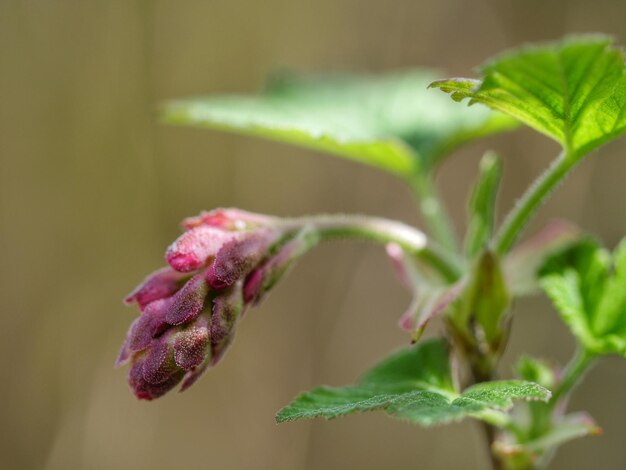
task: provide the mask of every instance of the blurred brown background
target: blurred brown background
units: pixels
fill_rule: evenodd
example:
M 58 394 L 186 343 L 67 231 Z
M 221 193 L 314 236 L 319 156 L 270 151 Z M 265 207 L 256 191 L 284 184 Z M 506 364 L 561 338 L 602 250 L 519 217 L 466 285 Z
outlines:
M 155 123 L 154 107 L 162 99 L 207 92 L 254 91 L 277 66 L 309 71 L 341 69 L 375 71 L 418 65 L 440 67 L 443 76 L 467 74 L 486 57 L 524 41 L 556 38 L 567 32 L 603 31 L 625 42 L 625 0 L 567 1 L 374 0 L 22 1 L 0 0 L 0 181 L 1 305 L 0 468 L 5 469 L 310 469 L 480 469 L 484 454 L 472 422 L 425 430 L 372 413 L 329 422 L 313 421 L 275 426 L 273 414 L 299 391 L 321 383 L 338 385 L 349 382 L 378 358 L 408 340 L 395 324 L 407 301 L 379 247 L 350 243 L 329 244 L 306 258 L 262 306 L 248 315 L 226 360 L 183 395 L 173 393 L 153 403 L 137 402 L 125 383 L 126 370 L 114 370 L 112 364 L 127 327 L 136 312 L 123 306 L 120 299 L 149 271 L 162 264 L 162 251 L 178 232 L 178 221 L 205 208 L 232 206 L 282 215 L 345 211 L 382 215 L 420 224 L 410 194 L 398 181 L 375 170 L 293 147 L 213 132 L 165 127 Z M 571 219 L 613 246 L 626 231 L 623 213 L 626 139 L 621 138 L 587 161 L 542 210 L 531 230 L 556 215 Z M 626 469 L 626 362 L 611 358 L 597 366 L 574 395 L 573 409 L 588 408 L 605 430 L 605 435 L 565 445 L 553 463 L 553 469 Z M 441 170 L 442 189 L 459 227 L 463 227 L 465 202 L 481 151 L 492 147 L 505 157 L 506 182 L 499 204 L 504 211 L 557 151 L 556 145 L 527 130 L 466 147 Z M 571 354 L 574 342 L 544 299 L 530 299 L 517 303 L 514 334 L 501 373 L 510 374 L 511 361 L 523 351 L 564 362 Z

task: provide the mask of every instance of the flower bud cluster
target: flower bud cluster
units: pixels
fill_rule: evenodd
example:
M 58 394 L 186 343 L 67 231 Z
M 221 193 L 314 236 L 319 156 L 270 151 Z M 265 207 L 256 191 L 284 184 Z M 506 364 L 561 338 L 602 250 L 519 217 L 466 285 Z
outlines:
M 161 396 L 182 382 L 181 392 L 191 386 L 206 369 L 217 364 L 232 341 L 237 322 L 248 306 L 256 304 L 296 260 L 318 242 L 315 233 L 307 228 L 281 225 L 280 219 L 234 209 L 217 209 L 183 221 L 184 233 L 167 249 L 165 257 L 169 265 L 149 275 L 125 300 L 128 304 L 137 303 L 141 311 L 140 315 L 131 325 L 117 360 L 118 366 L 130 362 L 129 383 L 137 398 L 150 400 Z

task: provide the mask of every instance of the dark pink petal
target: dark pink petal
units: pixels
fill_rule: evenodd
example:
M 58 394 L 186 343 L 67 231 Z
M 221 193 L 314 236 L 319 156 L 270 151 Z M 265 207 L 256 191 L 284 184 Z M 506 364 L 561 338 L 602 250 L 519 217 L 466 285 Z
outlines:
M 243 291 L 243 299 L 246 304 L 257 301 L 260 297 L 264 276 L 265 271 L 263 268 L 252 270 L 252 272 L 246 277 L 244 284 Z
M 279 235 L 271 231 L 256 231 L 243 238 L 231 241 L 225 244 L 218 252 L 215 259 L 207 271 L 207 280 L 211 286 L 216 289 L 222 289 L 231 285 L 240 278 L 248 274 L 252 268 L 258 264 L 266 254 L 271 244 L 275 242 Z
M 183 378 L 186 372 L 182 370 L 177 371 L 166 380 L 158 384 L 153 384 L 146 381 L 143 375 L 143 361 L 138 361 L 133 364 L 129 373 L 128 381 L 134 393 L 138 399 L 150 400 L 158 398 L 166 393 L 176 386 Z
M 163 337 L 153 341 L 147 352 L 143 365 L 143 377 L 145 381 L 151 384 L 158 384 L 164 382 L 178 370 L 174 358 L 174 351 L 167 338 Z
M 129 347 L 129 338 L 127 334 L 127 337 L 123 343 L 115 362 L 115 367 L 120 367 L 128 362 L 132 354 L 132 352 Z
M 152 273 L 145 278 L 141 284 L 137 287 L 125 298 L 125 302 L 129 304 L 135 301 L 143 308 L 147 304 L 155 300 L 171 296 L 180 289 L 182 282 L 187 276 L 168 267 L 166 267 Z
M 173 301 L 166 314 L 165 320 L 171 325 L 179 325 L 190 321 L 197 316 L 204 307 L 205 299 L 209 290 L 205 277 L 205 273 L 199 273 L 188 281 L 183 288 L 174 295 Z
M 209 226 L 218 228 L 229 231 L 240 231 L 258 227 L 270 225 L 275 222 L 275 218 L 260 214 L 253 213 L 234 208 L 219 208 L 208 212 L 202 211 L 199 216 L 187 218 L 183 221 L 183 227 L 186 231 L 199 226 Z
M 147 348 L 153 339 L 163 333 L 169 326 L 166 321 L 166 314 L 173 301 L 171 298 L 156 300 L 147 305 L 140 317 L 135 320 L 130 328 L 128 338 L 128 348 L 132 351 L 140 351 Z
M 189 230 L 180 236 L 166 251 L 166 259 L 172 268 L 180 272 L 188 272 L 196 270 L 205 265 L 208 259 L 215 256 L 223 244 L 233 239 L 236 235 L 233 233 L 224 231 L 217 228 L 206 226 L 199 226 Z
M 186 370 L 193 370 L 201 365 L 210 352 L 210 347 L 208 321 L 205 316 L 200 316 L 193 325 L 175 335 L 174 344 L 174 356 L 176 364 L 180 367 Z
M 148 390 L 149 384 L 144 380 L 143 375 L 143 361 L 136 361 L 131 367 L 128 378 L 128 382 L 137 398 L 140 399 L 150 400 L 152 399 L 151 395 Z
M 211 351 L 211 365 L 217 364 L 233 339 L 235 326 L 238 318 L 242 312 L 243 308 L 243 302 L 241 280 L 214 299 L 210 325 Z

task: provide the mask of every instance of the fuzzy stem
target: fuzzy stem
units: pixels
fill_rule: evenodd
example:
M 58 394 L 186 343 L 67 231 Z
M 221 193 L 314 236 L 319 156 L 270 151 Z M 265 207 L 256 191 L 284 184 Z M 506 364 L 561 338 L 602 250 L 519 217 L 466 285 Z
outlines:
M 566 398 L 572 390 L 579 382 L 581 380 L 587 369 L 593 362 L 594 356 L 581 347 L 566 367 L 564 371 L 563 377 L 553 394 L 550 403 L 550 407 L 553 408 L 558 405 L 559 401 Z
M 530 187 L 507 216 L 498 233 L 495 240 L 495 248 L 498 253 L 503 254 L 508 252 L 530 219 L 535 213 L 538 208 L 548 197 L 558 185 L 569 173 L 581 159 L 579 158 L 570 158 L 564 151 Z
M 481 422 L 481 427 L 483 431 L 485 437 L 485 441 L 486 449 L 489 459 L 490 465 L 490 470 L 502 470 L 503 468 L 502 462 L 494 452 L 493 445 L 496 440 L 497 434 L 497 428 L 493 425 L 486 422 Z
M 459 245 L 452 222 L 447 213 L 435 186 L 431 172 L 426 174 L 418 172 L 411 181 L 411 186 L 415 195 L 420 211 L 429 230 L 437 242 L 441 244 L 442 248 L 454 253 L 459 253 Z
M 427 235 L 415 228 L 403 223 L 383 218 L 355 215 L 335 214 L 337 215 L 320 215 L 290 219 L 283 221 L 283 226 L 287 229 L 296 229 L 305 226 L 310 226 L 318 232 L 322 239 L 347 238 L 363 239 L 383 243 L 396 243 L 408 253 L 419 258 L 437 270 L 444 279 L 449 282 L 454 282 L 460 277 L 462 267 L 456 264 L 455 260 L 450 259 L 444 252 L 427 240 Z

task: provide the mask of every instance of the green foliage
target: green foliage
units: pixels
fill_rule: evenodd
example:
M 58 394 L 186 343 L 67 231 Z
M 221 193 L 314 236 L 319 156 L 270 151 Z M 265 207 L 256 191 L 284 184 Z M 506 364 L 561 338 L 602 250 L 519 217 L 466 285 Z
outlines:
M 556 375 L 553 367 L 541 360 L 524 355 L 518 361 L 516 365 L 516 372 L 522 379 L 537 383 L 546 388 L 551 389 L 555 386 L 556 380 Z
M 573 413 L 559 419 L 552 427 L 549 432 L 534 440 L 525 443 L 524 448 L 531 451 L 537 452 L 556 447 L 571 440 L 589 435 L 597 435 L 602 432 L 591 417 L 586 413 Z
M 163 120 L 175 124 L 210 128 L 296 144 L 373 166 L 406 179 L 418 198 L 424 220 L 439 246 L 419 233 L 419 256 L 402 244 L 408 229 L 394 222 L 361 218 L 355 226 L 327 225 L 332 236 L 355 236 L 387 243 L 389 255 L 413 299 L 400 322 L 416 342 L 430 320 L 445 310 L 448 337 L 454 342 L 456 357 L 467 377 L 452 370 L 448 345 L 443 339 L 431 339 L 397 352 L 370 369 L 356 384 L 340 387 L 319 387 L 302 394 L 275 416 L 278 422 L 317 417 L 333 418 L 357 412 L 380 410 L 396 418 L 423 425 L 433 425 L 472 417 L 502 429 L 498 434 L 489 433 L 493 451 L 501 457 L 506 468 L 529 468 L 546 463 L 555 447 L 574 438 L 600 431 L 587 414 L 566 415 L 564 401 L 597 354 L 626 354 L 626 238 L 612 255 L 589 239 L 581 240 L 579 229 L 559 221 L 511 251 L 529 219 L 584 155 L 626 132 L 626 71 L 623 51 L 614 47 L 612 39 L 599 35 L 572 37 L 559 42 L 521 48 L 499 56 L 480 68 L 481 80 L 455 78 L 433 82 L 433 71 L 411 70 L 379 77 L 344 75 L 309 77 L 284 76 L 271 82 L 260 95 L 230 95 L 191 98 L 169 102 L 163 108 Z M 437 194 L 432 171 L 453 148 L 467 141 L 514 127 L 520 121 L 559 142 L 565 151 L 529 189 L 494 234 L 496 200 L 503 168 L 495 154 L 485 154 L 469 203 L 469 219 L 463 254 Z M 583 347 L 562 373 L 542 361 L 523 356 L 516 369 L 521 380 L 492 380 L 508 337 L 510 299 L 535 292 L 540 284 Z M 440 93 L 428 93 L 428 83 L 459 101 L 469 98 L 469 104 L 482 103 L 488 107 L 458 107 Z M 517 399 L 530 402 L 516 406 L 515 413 L 505 414 Z M 463 390 L 455 384 L 463 378 L 474 384 Z
M 513 116 L 538 131 L 554 139 L 564 147 L 568 156 L 574 159 L 582 156 L 626 131 L 626 72 L 623 52 L 613 46 L 613 39 L 603 36 L 580 36 L 566 39 L 560 42 L 522 48 L 502 55 L 479 68 L 483 80 L 455 79 L 437 81 L 431 85 L 451 94 L 458 101 L 470 97 L 470 104 L 478 102 Z
M 481 335 L 493 351 L 498 351 L 502 337 L 502 328 L 501 321 L 508 308 L 510 299 L 503 275 L 499 258 L 492 251 L 486 250 L 478 257 L 470 274 L 469 279 L 458 309 L 455 313 L 453 320 L 459 328 L 463 329 L 479 327 L 481 331 Z
M 551 450 L 565 443 L 578 438 L 593 435 L 599 435 L 602 431 L 587 413 L 572 413 L 559 419 L 551 425 L 547 432 L 538 437 L 518 442 L 497 441 L 494 446 L 494 452 L 509 463 L 507 468 L 523 470 L 531 468 L 544 468 L 552 455 Z
M 403 349 L 384 360 L 364 375 L 357 385 L 342 387 L 320 387 L 302 394 L 277 414 L 277 421 L 281 422 L 314 417 L 334 418 L 356 412 L 383 410 L 397 418 L 424 425 L 438 424 L 461 419 L 467 416 L 486 419 L 492 414 L 510 408 L 514 399 L 548 400 L 551 392 L 536 384 L 518 380 L 487 382 L 470 387 L 461 394 L 456 392 L 452 382 L 447 345 L 441 340 L 428 340 L 415 347 Z
M 472 258 L 478 254 L 481 250 L 486 248 L 492 236 L 495 217 L 495 206 L 496 198 L 502 174 L 502 165 L 501 160 L 494 154 L 489 152 L 483 156 L 480 163 L 479 170 L 479 176 L 474 188 L 470 201 L 469 208 L 469 222 L 465 240 L 465 247 L 468 257 Z
M 336 75 L 302 78 L 286 76 L 272 82 L 263 93 L 257 96 L 235 95 L 200 97 L 171 101 L 164 106 L 163 119 L 169 123 L 205 127 L 282 141 L 324 151 L 342 157 L 369 164 L 403 177 L 408 177 L 417 171 L 429 169 L 449 151 L 466 141 L 515 127 L 516 123 L 508 117 L 482 109 L 460 110 L 446 99 L 428 91 L 427 86 L 436 77 L 431 70 L 411 70 L 379 77 L 368 76 Z
M 593 241 L 586 240 L 552 257 L 540 271 L 541 283 L 544 290 L 551 299 L 564 320 L 578 340 L 590 354 L 605 354 L 614 353 L 626 355 L 626 281 L 626 239 L 624 239 L 612 255 Z

